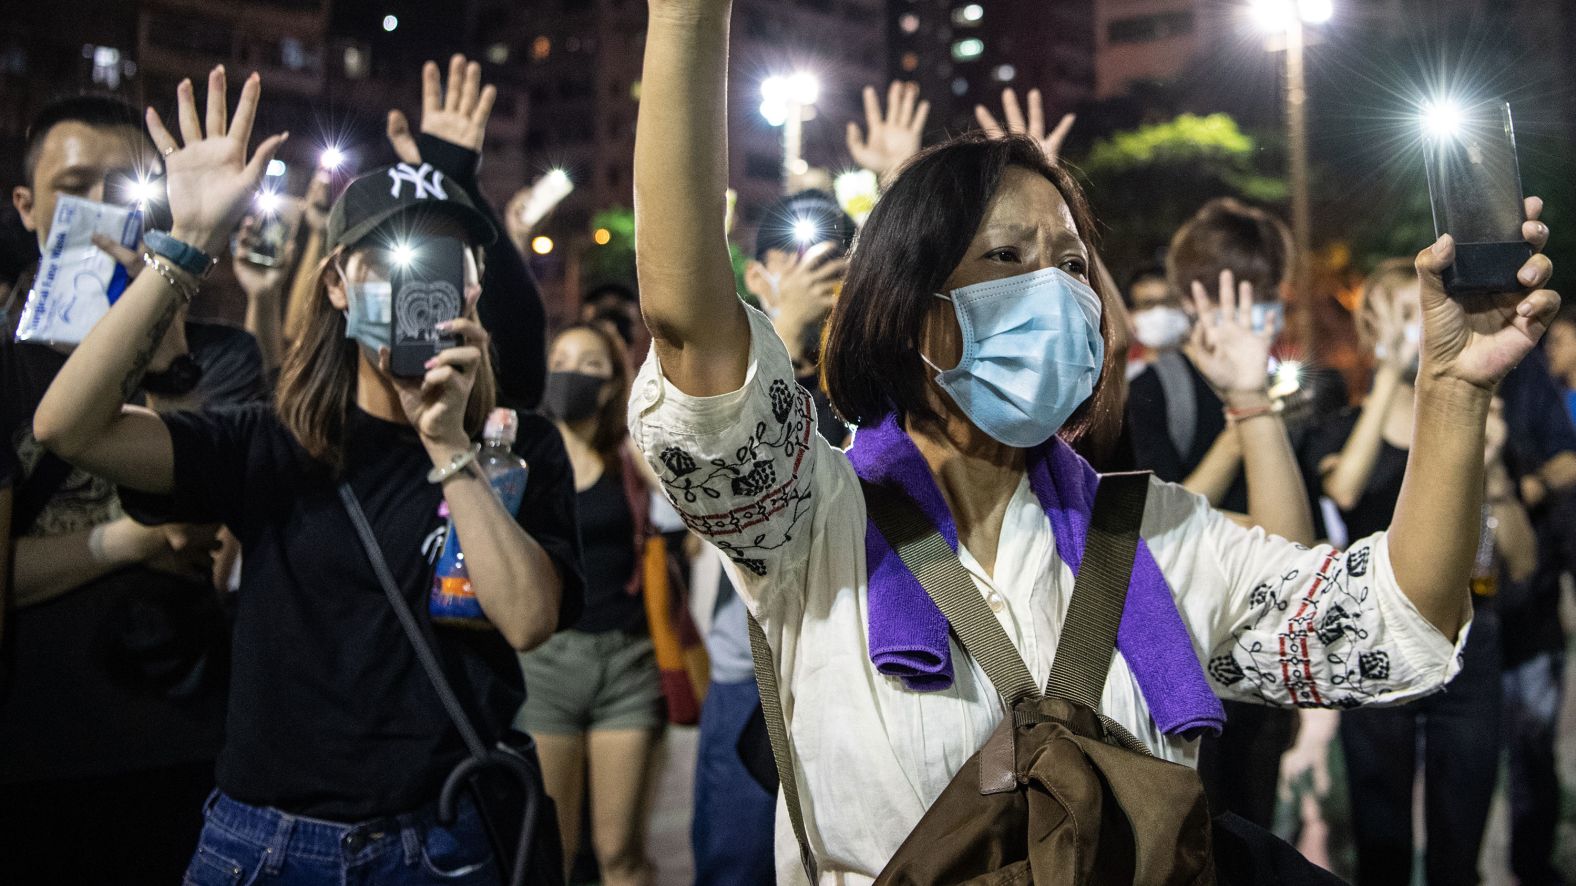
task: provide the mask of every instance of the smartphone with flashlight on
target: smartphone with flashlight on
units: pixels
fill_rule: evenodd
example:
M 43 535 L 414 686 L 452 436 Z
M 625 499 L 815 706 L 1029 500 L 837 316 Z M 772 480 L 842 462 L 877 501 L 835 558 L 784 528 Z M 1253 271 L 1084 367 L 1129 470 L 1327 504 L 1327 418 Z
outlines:
M 439 323 L 457 318 L 462 314 L 464 286 L 464 244 L 456 238 L 435 237 L 396 251 L 391 274 L 392 317 L 390 371 L 397 378 L 420 378 L 426 374 L 426 362 L 442 350 L 459 344 L 458 336 L 441 336 L 436 328 Z
M 282 261 L 287 242 L 293 233 L 292 225 L 285 219 L 283 210 L 286 198 L 283 193 L 287 182 L 288 169 L 282 161 L 276 159 L 271 161 L 260 189 L 254 199 L 254 226 L 251 234 L 240 247 L 240 257 L 246 262 L 263 267 L 276 267 Z
M 1441 101 L 1425 108 L 1424 121 L 1428 136 L 1425 147 L 1427 177 L 1436 237 L 1449 232 L 1456 242 L 1455 262 L 1442 273 L 1445 290 L 1454 297 L 1524 290 L 1515 275 L 1533 253 L 1521 230 L 1526 217 L 1510 105 L 1502 100 L 1485 100 L 1469 106 Z

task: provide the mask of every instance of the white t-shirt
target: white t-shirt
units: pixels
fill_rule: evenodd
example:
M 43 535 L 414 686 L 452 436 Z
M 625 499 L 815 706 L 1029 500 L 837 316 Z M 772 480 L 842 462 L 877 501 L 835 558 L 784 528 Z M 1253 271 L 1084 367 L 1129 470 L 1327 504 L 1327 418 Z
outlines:
M 769 638 L 781 691 L 810 841 L 825 884 L 869 884 L 958 770 L 981 746 L 1003 714 L 1001 702 L 981 670 L 953 642 L 954 686 L 939 692 L 916 692 L 877 672 L 869 660 L 865 552 L 866 512 L 857 477 L 845 454 L 818 436 L 812 401 L 796 382 L 786 351 L 763 314 L 750 309 L 751 353 L 745 385 L 730 394 L 688 397 L 664 379 L 654 348 L 636 379 L 630 406 L 630 429 L 687 524 L 727 554 L 734 583 Z M 1170 586 L 1210 685 L 1223 698 L 1283 705 L 1342 707 L 1403 701 L 1437 690 L 1456 673 L 1464 630 L 1454 645 L 1421 616 L 1396 585 L 1383 532 L 1359 541 L 1345 554 L 1327 546 L 1311 549 L 1237 525 L 1179 486 L 1153 481 L 1141 531 Z M 1056 550 L 1048 519 L 1024 478 L 1012 496 L 1001 532 L 994 579 L 986 575 L 966 548 L 959 556 L 1041 686 L 1048 676 L 1074 578 Z M 1121 654 L 1112 663 L 1100 708 L 1164 759 L 1196 766 L 1197 742 L 1161 734 Z M 780 799 L 776 834 L 778 882 L 803 883 L 797 847 Z

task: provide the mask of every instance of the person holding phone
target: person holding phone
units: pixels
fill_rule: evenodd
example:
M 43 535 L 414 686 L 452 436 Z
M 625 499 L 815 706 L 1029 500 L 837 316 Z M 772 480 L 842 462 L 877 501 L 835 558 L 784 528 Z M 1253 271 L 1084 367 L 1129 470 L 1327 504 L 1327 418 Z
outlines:
M 515 651 L 534 647 L 578 614 L 580 591 L 571 473 L 552 425 L 523 417 L 515 449 L 532 468 L 522 507 L 509 514 L 475 463 L 475 440 L 494 401 L 486 334 L 474 319 L 480 281 L 475 252 L 496 234 L 461 191 L 443 188 L 430 167 L 390 166 L 353 182 L 331 212 L 323 262 L 305 330 L 286 355 L 275 401 L 241 408 L 155 415 L 124 403 L 174 314 L 199 290 L 203 271 L 238 219 L 284 134 L 247 150 L 261 86 L 256 73 L 246 80 L 233 115 L 226 111 L 226 73 L 218 67 L 209 76 L 205 124 L 188 80 L 178 86 L 179 140 L 150 108 L 147 123 L 168 168 L 172 228 L 145 260 L 148 266 L 66 363 L 34 416 L 34 434 L 59 457 L 120 484 L 127 509 L 145 518 L 224 522 L 245 547 L 234 641 L 232 691 L 217 784 L 186 882 L 209 885 L 267 874 L 303 884 L 361 877 L 377 883 L 498 882 L 501 868 L 468 795 L 453 823 L 439 823 L 434 802 L 446 774 L 468 755 L 389 604 L 336 492 L 342 482 L 356 491 L 398 583 L 485 738 L 498 739 L 524 698 Z M 418 379 L 390 373 L 391 317 L 374 306 L 389 303 L 394 269 L 444 237 L 464 243 L 459 279 L 442 281 L 464 294 L 458 315 L 424 314 L 458 344 L 435 351 Z M 445 526 L 440 503 L 462 537 L 472 586 L 486 620 L 473 627 L 437 626 L 427 613 L 431 568 Z
M 860 427 L 846 454 L 816 437 L 814 411 L 769 320 L 737 298 L 725 240 L 694 235 L 719 228 L 725 208 L 729 0 L 651 0 L 635 158 L 637 257 L 642 308 L 655 342 L 631 397 L 630 430 L 688 525 L 730 556 L 729 573 L 762 630 L 780 697 L 800 806 L 778 814 L 778 883 L 806 880 L 791 817 L 802 811 L 805 855 L 823 883 L 871 883 L 955 776 L 979 781 L 962 768 L 1001 721 L 1003 704 L 977 662 L 959 654 L 923 611 L 890 608 L 898 593 L 874 568 L 894 560 L 873 558 L 861 478 L 925 499 L 933 528 L 954 530 L 960 564 L 1041 686 L 1057 653 L 1073 576 L 1052 523 L 1064 519 L 1046 484 L 1088 482 L 1090 470 L 1066 446 L 1110 400 L 1110 375 L 1121 376 L 1097 275 L 1091 276 L 1092 217 L 1079 186 L 1029 138 L 964 137 L 917 154 L 894 179 L 862 229 L 821 355 L 823 379 L 839 413 Z M 1099 708 L 1162 759 L 1195 766 L 1198 728 L 1219 728 L 1221 696 L 1270 705 L 1352 706 L 1403 701 L 1439 690 L 1454 674 L 1471 613 L 1466 584 L 1479 531 L 1484 426 L 1495 385 L 1534 346 L 1558 306 L 1547 257 L 1535 256 L 1521 271 L 1526 291 L 1498 295 L 1488 310 L 1470 311 L 1444 294 L 1439 276 L 1453 254 L 1445 236 L 1416 257 L 1426 316 L 1416 447 L 1390 529 L 1356 541 L 1347 551 L 1307 547 L 1238 525 L 1180 486 L 1151 480 L 1142 534 L 1165 581 L 1154 601 L 1167 620 L 1148 623 L 1141 643 L 1118 644 Z M 1202 304 L 1220 319 L 1195 333 L 1201 359 L 1230 383 L 1224 394 L 1251 469 L 1286 445 L 1267 396 L 1265 362 L 1236 358 L 1256 341 L 1248 296 Z M 912 665 L 881 653 L 884 642 L 926 644 L 927 658 Z M 1521 232 L 1538 250 L 1548 227 L 1533 220 Z M 1307 612 L 1340 608 L 1340 619 L 1313 627 Z M 918 667 L 942 659 L 951 670 Z

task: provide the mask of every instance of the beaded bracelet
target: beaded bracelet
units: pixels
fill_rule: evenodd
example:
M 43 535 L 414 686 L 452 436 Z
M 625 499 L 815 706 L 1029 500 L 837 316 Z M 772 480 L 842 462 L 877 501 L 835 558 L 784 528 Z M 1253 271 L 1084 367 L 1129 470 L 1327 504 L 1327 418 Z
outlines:
M 176 275 L 174 268 L 164 260 L 149 252 L 145 252 L 142 257 L 145 266 L 163 278 L 183 299 L 188 306 L 194 298 L 197 291 L 197 285 L 180 280 Z
M 459 473 L 475 461 L 481 450 L 481 444 L 474 444 L 465 451 L 454 455 L 447 465 L 434 467 L 427 475 L 427 482 L 434 484 L 441 484 Z

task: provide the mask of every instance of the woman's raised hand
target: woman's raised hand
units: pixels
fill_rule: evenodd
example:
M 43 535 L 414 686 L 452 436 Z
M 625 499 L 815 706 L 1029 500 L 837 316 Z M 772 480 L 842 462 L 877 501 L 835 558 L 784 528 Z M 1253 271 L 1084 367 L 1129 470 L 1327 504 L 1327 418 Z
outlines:
M 233 118 L 227 113 L 225 69 L 219 65 L 209 73 L 205 122 L 199 119 L 192 81 L 183 79 L 177 89 L 179 141 L 167 130 L 159 114 L 150 106 L 145 115 L 152 141 L 164 156 L 173 236 L 215 256 L 248 207 L 267 166 L 289 133 L 276 134 L 264 140 L 247 160 L 247 151 L 260 94 L 260 79 L 255 72 L 245 81 Z
M 482 150 L 488 121 L 497 96 L 496 86 L 482 84 L 481 65 L 456 53 L 450 58 L 446 88 L 441 78 L 438 64 L 431 61 L 424 63 L 422 71 L 422 114 L 419 126 L 421 132 L 478 153 Z M 414 165 L 421 163 L 422 158 L 403 111 L 389 110 L 387 121 L 387 136 L 400 161 Z
M 1421 379 L 1459 381 L 1490 392 L 1535 346 L 1560 308 L 1560 296 L 1544 287 L 1552 276 L 1552 262 L 1540 253 L 1549 238 L 1549 227 L 1538 219 L 1544 204 L 1540 198 L 1530 196 L 1524 201 L 1527 220 L 1522 227 L 1523 236 L 1536 252 L 1521 268 L 1517 277 L 1526 290 L 1460 299 L 1453 298 L 1445 292 L 1441 274 L 1455 259 L 1455 243 L 1448 233 L 1418 255 L 1415 262 L 1421 285 L 1423 328 Z
M 1268 328 L 1256 331 L 1252 327 L 1253 286 L 1247 282 L 1236 282 L 1231 271 L 1223 270 L 1219 277 L 1219 302 L 1211 301 L 1203 284 L 1195 280 L 1192 284 L 1192 296 L 1198 319 L 1194 325 L 1187 353 L 1199 371 L 1214 388 L 1223 394 L 1264 392 L 1268 381 L 1268 359 L 1275 332 Z

